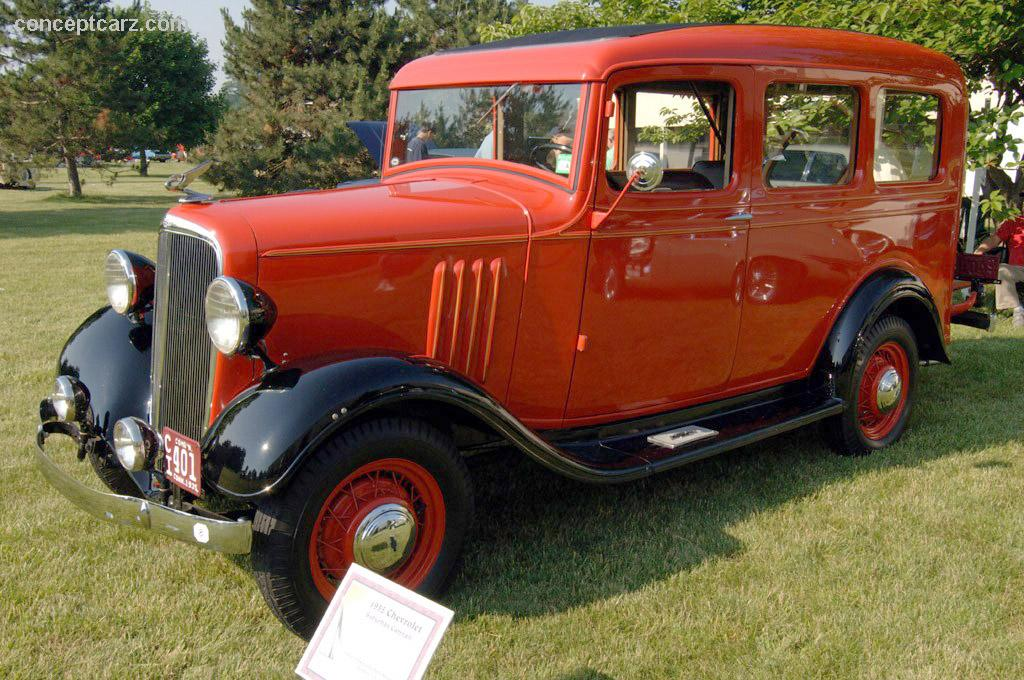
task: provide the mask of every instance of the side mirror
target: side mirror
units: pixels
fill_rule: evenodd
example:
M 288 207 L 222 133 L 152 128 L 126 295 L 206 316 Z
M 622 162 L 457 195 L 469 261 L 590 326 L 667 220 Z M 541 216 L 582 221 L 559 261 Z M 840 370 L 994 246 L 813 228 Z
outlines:
M 649 152 L 639 152 L 629 158 L 626 170 L 628 177 L 635 177 L 632 186 L 641 191 L 651 191 L 659 186 L 663 178 L 664 170 L 661 160 L 657 155 Z

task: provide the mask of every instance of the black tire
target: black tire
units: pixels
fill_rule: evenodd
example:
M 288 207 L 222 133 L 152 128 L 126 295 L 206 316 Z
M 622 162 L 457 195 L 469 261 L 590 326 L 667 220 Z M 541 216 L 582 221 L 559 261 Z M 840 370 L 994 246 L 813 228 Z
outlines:
M 856 456 L 866 455 L 895 443 L 905 431 L 916 395 L 919 361 L 919 355 L 915 336 L 909 324 L 901 318 L 893 316 L 885 316 L 875 323 L 858 342 L 854 358 L 845 372 L 837 378 L 837 393 L 848 404 L 843 413 L 823 421 L 823 432 L 830 447 L 838 454 Z M 906 397 L 892 416 L 891 426 L 881 436 L 871 437 L 866 435 L 858 400 L 860 389 L 869 360 L 887 343 L 895 343 L 902 348 L 908 365 L 901 385 Z
M 284 490 L 258 503 L 253 525 L 252 561 L 257 583 L 271 610 L 294 633 L 308 640 L 314 632 L 328 603 L 313 580 L 309 551 L 314 527 L 321 509 L 341 483 L 362 467 L 380 460 L 397 458 L 415 463 L 428 473 L 439 487 L 444 504 L 444 533 L 437 558 L 415 590 L 428 597 L 435 597 L 443 591 L 458 559 L 473 516 L 473 494 L 468 470 L 452 439 L 427 423 L 412 419 L 389 418 L 364 422 L 335 436 L 313 453 Z
M 106 455 L 102 455 L 94 450 L 88 453 L 89 460 L 96 474 L 106 487 L 113 492 L 120 495 L 142 497 L 141 492 L 128 473 L 112 453 Z

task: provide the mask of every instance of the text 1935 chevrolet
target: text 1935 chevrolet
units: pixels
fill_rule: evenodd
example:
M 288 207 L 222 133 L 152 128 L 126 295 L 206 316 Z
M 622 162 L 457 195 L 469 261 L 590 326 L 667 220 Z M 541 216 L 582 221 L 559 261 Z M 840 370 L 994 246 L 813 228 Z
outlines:
M 502 444 L 578 481 L 631 481 L 817 421 L 838 452 L 862 455 L 896 442 L 908 423 L 921 363 L 946 362 L 950 323 L 988 324 L 976 307 L 979 277 L 967 302 L 953 303 L 966 116 L 964 78 L 951 59 L 894 40 L 824 30 L 746 26 L 633 26 L 544 34 L 441 53 L 407 64 L 394 78 L 381 178 L 335 190 L 217 201 L 193 194 L 168 213 L 159 234 L 157 262 L 117 249 L 105 261 L 109 304 L 76 329 L 62 352 L 54 394 L 42 401 L 38 463 L 53 486 L 97 517 L 148 529 L 213 550 L 251 554 L 259 586 L 276 615 L 297 634 L 309 636 L 348 565 L 357 562 L 421 592 L 437 595 L 450 574 L 472 521 L 473 499 L 465 455 Z M 115 495 L 77 485 L 42 452 L 52 433 L 70 435 Z

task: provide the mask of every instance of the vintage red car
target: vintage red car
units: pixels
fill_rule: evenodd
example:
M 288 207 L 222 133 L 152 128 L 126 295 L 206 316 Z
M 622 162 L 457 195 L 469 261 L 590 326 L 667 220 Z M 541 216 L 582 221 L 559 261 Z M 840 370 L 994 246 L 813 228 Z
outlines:
M 952 301 L 967 114 L 962 71 L 947 57 L 905 42 L 827 30 L 748 26 L 631 26 L 554 33 L 453 50 L 413 61 L 394 77 L 381 177 L 336 189 L 248 199 L 214 200 L 192 193 L 168 213 L 160 231 L 157 263 L 117 250 L 105 261 L 109 305 L 87 319 L 62 350 L 55 392 L 41 404 L 38 463 L 54 487 L 101 519 L 142 527 L 213 550 L 251 554 L 257 580 L 274 613 L 297 634 L 309 635 L 347 567 L 355 561 L 432 596 L 448 579 L 473 517 L 473 496 L 465 456 L 505 446 L 577 481 L 632 481 L 818 421 L 831 445 L 841 454 L 866 454 L 895 442 L 907 426 L 921 364 L 946 361 L 951 320 L 984 326 L 988 316 Z M 42 451 L 50 433 L 70 434 L 115 495 L 93 492 L 71 480 Z

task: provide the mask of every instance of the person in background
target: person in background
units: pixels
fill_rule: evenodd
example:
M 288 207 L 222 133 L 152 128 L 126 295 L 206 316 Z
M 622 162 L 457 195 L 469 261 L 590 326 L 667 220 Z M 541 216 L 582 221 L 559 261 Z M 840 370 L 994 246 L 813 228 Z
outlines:
M 488 124 L 488 131 L 483 139 L 474 155 L 475 158 L 490 159 L 494 158 L 494 129 Z
M 549 134 L 551 143 L 563 146 L 572 147 L 572 138 L 567 131 L 559 128 L 551 129 Z M 552 171 L 556 171 L 559 154 L 566 153 L 560 150 L 552 149 L 547 153 L 547 165 Z
M 1013 327 L 1024 328 L 1024 310 L 1016 288 L 1017 282 L 1024 282 L 1024 214 L 1003 222 L 994 234 L 980 244 L 975 251 L 976 254 L 984 254 L 1001 245 L 1005 245 L 1009 255 L 1007 263 L 999 265 L 999 283 L 996 288 L 996 308 L 1002 310 L 1013 309 Z
M 188 154 L 186 149 L 183 144 L 179 143 L 176 148 L 177 148 L 177 153 L 176 160 L 180 162 L 188 162 Z
M 411 162 L 423 160 L 429 157 L 430 142 L 433 138 L 434 130 L 431 124 L 426 123 L 422 123 L 415 137 L 408 143 L 406 151 L 406 162 Z

